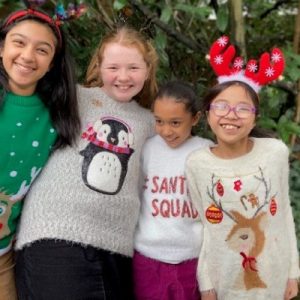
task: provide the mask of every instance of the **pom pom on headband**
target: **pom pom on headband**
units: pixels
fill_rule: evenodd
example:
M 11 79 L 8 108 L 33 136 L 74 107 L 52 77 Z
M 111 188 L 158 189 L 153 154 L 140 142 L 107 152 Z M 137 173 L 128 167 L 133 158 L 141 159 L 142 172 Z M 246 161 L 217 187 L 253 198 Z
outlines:
M 222 36 L 211 45 L 209 56 L 210 63 L 214 71 L 218 77 L 218 82 L 220 83 L 228 81 L 241 81 L 246 83 L 250 86 L 257 92 L 259 91 L 262 86 L 278 78 L 283 72 L 285 63 L 283 54 L 281 50 L 275 47 L 270 54 L 266 52 L 261 55 L 259 63 L 255 59 L 250 59 L 243 70 L 244 63 L 242 57 L 235 57 L 236 51 L 234 45 L 228 45 L 230 39 L 226 36 Z
M 47 14 L 35 8 L 47 2 L 44 0 L 26 0 L 24 2 L 27 8 L 28 9 L 19 10 L 11 14 L 6 20 L 3 26 L 3 29 L 19 19 L 23 18 L 24 16 L 31 15 L 51 25 L 55 31 L 58 37 L 59 45 L 63 44 L 62 43 L 62 38 L 60 26 L 63 22 L 69 20 L 74 19 L 79 17 L 86 12 L 87 8 L 84 4 L 77 5 L 70 3 L 67 11 L 65 11 L 63 5 L 58 5 L 56 8 L 56 12 L 52 19 L 48 14 Z

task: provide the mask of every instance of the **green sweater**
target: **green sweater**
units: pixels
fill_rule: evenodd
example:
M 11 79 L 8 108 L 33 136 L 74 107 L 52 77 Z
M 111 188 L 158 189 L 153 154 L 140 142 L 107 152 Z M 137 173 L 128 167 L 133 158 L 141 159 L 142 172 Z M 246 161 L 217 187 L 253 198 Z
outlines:
M 51 148 L 57 137 L 56 131 L 53 129 L 48 110 L 37 95 L 27 96 L 18 96 L 9 92 L 4 99 L 4 103 L 0 108 L 0 130 L 1 134 L 0 145 L 0 241 L 0 256 L 8 252 L 12 245 L 18 220 L 22 209 L 22 200 L 26 194 L 30 186 L 45 164 L 49 156 Z

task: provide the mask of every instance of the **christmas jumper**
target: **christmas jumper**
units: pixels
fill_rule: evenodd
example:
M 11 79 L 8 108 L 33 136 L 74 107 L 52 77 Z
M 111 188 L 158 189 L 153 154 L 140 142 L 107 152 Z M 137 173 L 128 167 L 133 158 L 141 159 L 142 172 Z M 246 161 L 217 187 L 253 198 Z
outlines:
M 82 135 L 78 138 L 77 145 L 56 151 L 49 161 L 45 169 L 28 195 L 23 212 L 20 229 L 16 246 L 18 249 L 40 239 L 57 239 L 69 241 L 91 246 L 127 256 L 133 256 L 133 236 L 138 217 L 140 205 L 138 190 L 139 167 L 141 148 L 147 138 L 153 135 L 154 127 L 154 119 L 150 111 L 141 107 L 136 101 L 121 103 L 110 98 L 99 88 L 87 88 L 79 87 L 79 107 L 82 120 Z
M 0 255 L 7 253 L 12 247 L 17 225 L 22 209 L 22 201 L 32 183 L 40 172 L 47 160 L 51 150 L 51 148 L 57 137 L 56 131 L 53 129 L 48 110 L 37 95 L 27 96 L 21 96 L 8 92 L 5 97 L 4 101 L 0 109 L 0 130 L 1 134 L 0 145 L 0 164 L 1 168 L 0 177 Z
M 197 210 L 193 206 L 188 195 L 186 179 L 184 175 L 185 160 L 188 154 L 195 150 L 213 143 L 211 141 L 198 137 L 193 137 L 177 148 L 170 148 L 160 136 L 156 135 L 148 140 L 144 146 L 142 154 L 142 171 L 144 179 L 144 183 L 143 190 L 141 194 L 141 209 L 138 226 L 135 236 L 135 249 L 145 256 L 164 262 L 174 264 L 193 258 L 198 257 L 202 240 L 202 227 Z
M 202 291 L 215 289 L 218 299 L 225 300 L 258 300 L 283 299 L 288 278 L 294 279 L 300 276 L 295 228 L 289 198 L 288 175 L 289 171 L 288 158 L 289 152 L 285 144 L 279 140 L 268 138 L 253 138 L 254 145 L 251 151 L 245 155 L 234 159 L 222 159 L 214 155 L 208 148 L 195 152 L 188 157 L 186 165 L 186 173 L 192 200 L 198 210 L 204 226 L 203 241 L 199 258 L 198 279 Z

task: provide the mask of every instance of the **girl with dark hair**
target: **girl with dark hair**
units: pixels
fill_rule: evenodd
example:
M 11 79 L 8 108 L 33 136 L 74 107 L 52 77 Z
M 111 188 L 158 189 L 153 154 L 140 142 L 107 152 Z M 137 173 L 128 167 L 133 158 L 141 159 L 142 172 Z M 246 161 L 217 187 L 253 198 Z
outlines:
M 200 300 L 200 295 L 196 277 L 196 271 L 202 238 L 202 227 L 197 210 L 193 206 L 188 195 L 186 179 L 184 175 L 185 158 L 194 150 L 213 144 L 209 140 L 192 135 L 192 128 L 197 125 L 200 117 L 199 100 L 194 90 L 189 84 L 179 81 L 173 81 L 165 84 L 160 88 L 153 104 L 153 111 L 156 122 L 155 128 L 157 135 L 148 139 L 143 147 L 142 158 L 141 211 L 135 237 L 135 251 L 133 262 L 135 299 L 140 300 L 144 299 L 159 300 Z
M 237 58 L 231 63 L 235 52 L 233 46 L 228 46 L 228 37 L 221 37 L 212 46 L 210 52 L 210 60 L 220 83 L 210 89 L 204 101 L 204 107 L 208 122 L 217 140 L 216 145 L 193 152 L 188 158 L 186 164 L 186 172 L 190 193 L 193 203 L 198 210 L 204 227 L 203 240 L 199 257 L 198 276 L 202 300 L 246 300 L 291 299 L 298 294 L 298 279 L 300 274 L 295 227 L 289 197 L 288 177 L 289 171 L 289 150 L 283 142 L 274 138 L 260 137 L 254 132 L 258 110 L 258 92 L 261 86 L 279 77 L 284 68 L 284 58 L 280 49 L 273 49 L 271 53 L 264 53 L 258 63 L 251 59 L 243 71 L 241 61 Z
M 0 163 L 1 167 L 0 182 L 0 299 L 17 299 L 14 280 L 14 261 L 12 248 L 17 225 L 22 208 L 22 201 L 33 182 L 44 166 L 53 148 L 60 148 L 73 143 L 80 127 L 77 105 L 76 89 L 73 68 L 66 50 L 64 35 L 58 23 L 41 11 L 30 9 L 24 9 L 12 13 L 4 22 L 0 29 L 0 128 L 1 132 L 0 151 Z

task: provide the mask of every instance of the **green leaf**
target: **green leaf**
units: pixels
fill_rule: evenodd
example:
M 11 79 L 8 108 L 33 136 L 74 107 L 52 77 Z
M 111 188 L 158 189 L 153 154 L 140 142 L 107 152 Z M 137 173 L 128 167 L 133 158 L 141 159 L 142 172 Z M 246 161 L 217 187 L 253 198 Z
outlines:
M 285 125 L 285 128 L 288 132 L 292 134 L 296 134 L 300 136 L 300 127 L 297 123 L 290 121 L 291 122 L 287 122 Z
M 262 117 L 258 120 L 257 124 L 263 128 L 271 129 L 275 129 L 277 128 L 277 124 L 276 123 L 273 119 L 266 117 Z
M 113 4 L 113 8 L 118 11 L 125 7 L 127 4 L 127 0 L 115 0 Z
M 154 40 L 156 48 L 157 49 L 165 49 L 167 43 L 167 39 L 165 34 L 161 32 L 157 34 Z
M 160 20 L 164 22 L 164 23 L 168 23 L 172 15 L 172 10 L 169 6 L 165 6 L 162 11 L 161 13 Z
M 211 10 L 210 8 L 206 6 L 200 7 L 196 7 L 192 5 L 182 4 L 177 4 L 176 6 L 175 4 L 175 9 L 178 10 L 185 12 L 192 15 L 198 16 L 201 18 L 205 18 L 210 14 Z
M 219 11 L 218 9 L 216 24 L 218 29 L 222 32 L 224 32 L 226 29 L 228 25 L 229 16 L 229 12 L 226 4 L 219 6 Z

